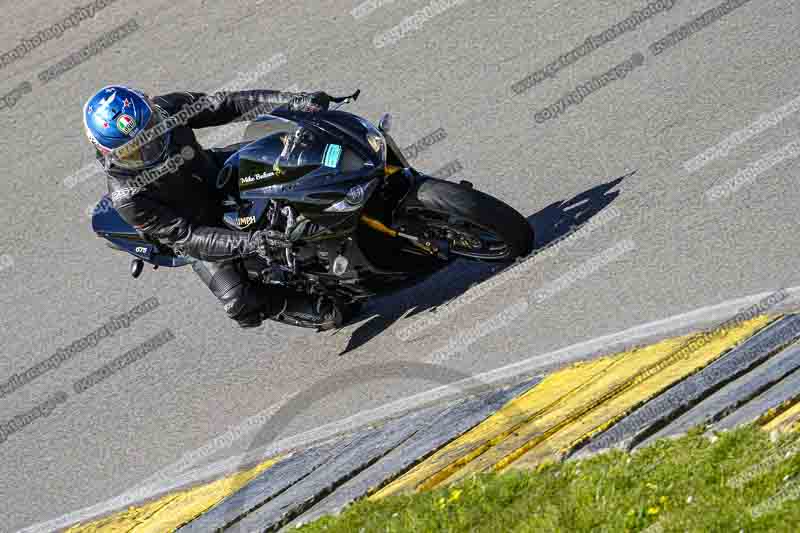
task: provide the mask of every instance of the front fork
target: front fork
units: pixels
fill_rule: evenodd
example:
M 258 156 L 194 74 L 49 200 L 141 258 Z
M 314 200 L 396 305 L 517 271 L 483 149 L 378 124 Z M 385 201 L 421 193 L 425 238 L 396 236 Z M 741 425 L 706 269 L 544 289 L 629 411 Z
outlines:
M 425 178 L 411 166 L 388 132 L 383 132 L 387 145 L 386 177 L 390 178 L 395 173 L 402 172 L 408 187 L 406 193 L 398 199 L 397 206 L 392 214 L 392 218 L 395 218 L 406 200 L 415 198 L 414 192 Z M 418 250 L 426 254 L 445 260 L 449 260 L 449 245 L 448 241 L 427 239 L 395 230 L 387 226 L 379 220 L 362 214 L 359 221 L 373 229 L 393 238 L 400 238 L 409 242 Z
M 449 246 L 448 241 L 423 239 L 415 236 L 398 231 L 388 227 L 378 220 L 362 214 L 360 220 L 366 225 L 393 238 L 401 238 L 408 241 L 417 248 L 431 255 L 447 261 L 449 257 Z

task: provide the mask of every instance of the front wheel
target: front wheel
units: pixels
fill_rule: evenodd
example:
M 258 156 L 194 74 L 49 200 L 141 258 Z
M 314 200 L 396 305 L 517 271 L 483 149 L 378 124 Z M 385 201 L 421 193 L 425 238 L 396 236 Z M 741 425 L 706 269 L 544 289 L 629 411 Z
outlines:
M 468 184 L 460 184 L 429 178 L 417 188 L 415 201 L 410 201 L 405 215 L 414 220 L 415 229 L 428 238 L 446 240 L 449 244 L 451 254 L 482 261 L 509 261 L 529 254 L 533 247 L 533 231 L 524 217 L 514 209 L 498 199 L 474 189 Z

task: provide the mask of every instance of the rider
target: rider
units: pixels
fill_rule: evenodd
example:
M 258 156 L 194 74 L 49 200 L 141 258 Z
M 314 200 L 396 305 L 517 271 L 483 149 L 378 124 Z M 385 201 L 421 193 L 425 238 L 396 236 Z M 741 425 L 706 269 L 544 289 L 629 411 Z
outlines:
M 216 188 L 217 173 L 232 151 L 223 149 L 203 150 L 192 129 L 223 125 L 237 120 L 245 114 L 266 114 L 280 106 L 296 111 L 315 112 L 328 109 L 331 99 L 325 92 L 293 93 L 264 90 L 225 92 L 208 95 L 200 93 L 178 92 L 152 97 L 136 89 L 120 85 L 111 85 L 100 90 L 85 103 L 83 114 L 86 134 L 96 150 L 96 157 L 105 169 L 112 205 L 122 218 L 147 238 L 171 247 L 177 254 L 195 257 L 192 268 L 223 305 L 226 313 L 243 327 L 256 327 L 265 317 L 295 324 L 304 323 L 327 329 L 339 326 L 343 318 L 342 308 L 337 302 L 307 296 L 281 286 L 269 286 L 249 280 L 242 262 L 267 244 L 266 231 L 243 232 L 221 227 L 221 194 Z

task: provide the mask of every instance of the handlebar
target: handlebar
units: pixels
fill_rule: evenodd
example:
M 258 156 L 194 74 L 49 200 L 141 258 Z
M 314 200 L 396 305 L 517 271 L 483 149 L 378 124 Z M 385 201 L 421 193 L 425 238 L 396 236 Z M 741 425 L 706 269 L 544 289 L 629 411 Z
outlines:
M 351 95 L 340 97 L 331 97 L 330 100 L 331 103 L 338 104 L 333 110 L 337 109 L 345 104 L 351 103 L 357 100 L 360 93 L 360 89 L 351 94 Z

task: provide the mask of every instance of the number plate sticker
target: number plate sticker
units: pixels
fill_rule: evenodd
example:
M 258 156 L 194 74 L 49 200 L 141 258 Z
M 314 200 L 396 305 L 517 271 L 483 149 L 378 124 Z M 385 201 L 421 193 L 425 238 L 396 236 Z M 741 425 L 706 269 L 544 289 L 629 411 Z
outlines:
M 337 144 L 330 144 L 326 146 L 325 151 L 323 155 L 323 159 L 322 164 L 327 167 L 336 168 L 338 164 L 342 151 L 342 147 Z

